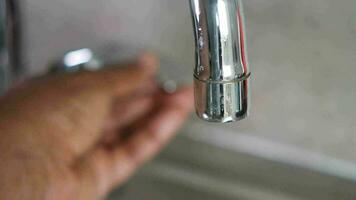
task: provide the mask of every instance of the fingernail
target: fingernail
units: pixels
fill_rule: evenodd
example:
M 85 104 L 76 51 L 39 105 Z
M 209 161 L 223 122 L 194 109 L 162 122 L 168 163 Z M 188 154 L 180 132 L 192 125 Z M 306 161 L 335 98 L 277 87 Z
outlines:
M 153 94 L 158 88 L 156 80 L 152 79 L 148 79 L 150 80 L 147 80 L 143 82 L 142 83 L 137 90 L 138 91 L 140 95 L 151 94 Z
M 174 80 L 167 80 L 169 81 L 164 81 L 161 85 L 162 88 L 164 92 L 166 92 L 168 94 L 173 94 L 177 91 L 178 85 Z

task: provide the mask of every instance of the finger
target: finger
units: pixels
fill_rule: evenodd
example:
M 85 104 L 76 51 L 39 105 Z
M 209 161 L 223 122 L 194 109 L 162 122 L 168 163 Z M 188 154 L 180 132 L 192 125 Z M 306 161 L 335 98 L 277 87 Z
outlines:
M 157 108 L 154 115 L 138 125 L 132 135 L 123 145 L 118 151 L 122 151 L 127 153 L 133 164 L 139 165 L 148 160 L 150 160 L 155 153 L 162 148 L 183 124 L 188 114 L 192 110 L 193 104 L 192 88 L 185 88 L 180 90 L 177 94 L 171 95 L 166 94 L 160 97 L 162 99 L 161 106 Z
M 157 93 L 158 89 L 156 82 L 150 80 L 149 82 L 144 82 L 145 86 L 140 86 L 132 95 L 126 98 L 117 98 L 113 103 L 111 108 L 111 112 L 108 118 L 104 127 L 104 131 L 116 130 L 121 127 L 129 124 L 144 114 L 149 111 L 149 109 L 153 106 L 153 102 L 154 94 Z
M 146 81 L 151 79 L 157 67 L 156 60 L 151 54 L 145 54 L 140 57 L 136 63 L 123 68 L 112 68 L 96 72 L 86 72 L 70 75 L 60 75 L 50 78 L 48 84 L 42 84 L 45 86 L 49 85 L 51 87 L 45 90 L 45 95 L 37 97 L 38 101 L 33 101 L 34 103 L 41 102 L 46 102 L 41 105 L 42 109 L 48 109 L 44 111 L 45 115 L 40 123 L 46 120 L 49 127 L 57 127 L 50 134 L 59 134 L 64 143 L 68 144 L 68 148 L 72 153 L 68 156 L 68 160 L 74 159 L 82 155 L 89 150 L 102 139 L 102 129 L 109 114 L 113 100 L 117 97 L 128 96 Z
M 138 86 L 137 90 L 134 91 L 132 95 L 134 96 L 132 97 L 147 95 L 151 95 L 155 93 L 159 88 L 158 84 L 155 78 L 153 78 L 146 81 L 142 82 L 142 84 Z
M 118 142 L 119 136 L 119 129 L 133 122 L 137 119 L 143 116 L 149 112 L 152 108 L 154 104 L 153 96 L 143 96 L 145 97 L 140 97 L 132 100 L 114 108 L 114 113 L 112 113 L 109 119 L 108 119 L 104 128 L 103 143 L 110 145 Z
M 131 92 L 132 92 L 142 85 L 142 83 L 150 79 L 156 73 L 158 66 L 158 62 L 154 55 L 147 53 L 143 53 L 145 54 L 140 55 L 136 62 L 118 66 L 110 66 L 102 70 L 96 71 L 95 72 L 89 71 L 80 72 L 79 74 L 73 74 L 73 76 L 70 80 L 70 87 L 75 88 L 75 86 L 82 87 L 83 85 L 88 89 L 101 91 L 111 95 L 120 96 L 126 95 Z
M 85 162 L 88 166 L 80 168 L 83 180 L 95 180 L 96 187 L 98 192 L 103 195 L 116 185 L 120 184 L 127 180 L 134 172 L 136 169 L 146 161 L 150 159 L 174 136 L 176 132 L 182 125 L 193 106 L 193 93 L 191 88 L 185 88 L 172 95 L 166 95 L 163 100 L 162 105 L 156 112 L 155 114 L 146 120 L 144 126 L 134 132 L 132 136 L 121 145 L 112 151 L 107 151 L 103 148 L 100 148 L 94 151 Z M 93 176 L 95 178 L 89 178 Z
M 126 126 L 127 126 L 145 115 L 153 109 L 154 105 L 154 99 L 155 94 L 159 91 L 156 81 L 151 80 L 146 82 L 135 91 L 130 97 L 126 98 L 119 98 L 115 100 L 113 104 L 111 109 L 111 113 L 108 117 L 104 125 L 103 132 L 103 143 L 109 146 L 116 145 L 119 141 L 120 137 L 119 130 Z

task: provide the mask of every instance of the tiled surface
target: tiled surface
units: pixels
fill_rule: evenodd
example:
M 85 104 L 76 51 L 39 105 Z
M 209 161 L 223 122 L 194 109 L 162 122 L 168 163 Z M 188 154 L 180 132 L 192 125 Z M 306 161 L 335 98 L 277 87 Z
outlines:
M 245 0 L 245 10 L 247 21 L 250 64 L 253 74 L 252 112 L 249 119 L 236 124 L 224 125 L 208 124 L 198 121 L 194 116 L 190 123 L 196 126 L 218 126 L 220 131 L 227 129 L 232 130 L 238 134 L 249 134 L 270 140 L 291 145 L 338 158 L 356 162 L 355 148 L 356 144 L 356 65 L 356 1 L 352 0 L 268 0 Z M 32 74 L 43 72 L 47 63 L 66 50 L 89 46 L 99 46 L 105 43 L 124 43 L 130 45 L 152 48 L 164 57 L 177 65 L 165 64 L 162 70 L 164 74 L 172 74 L 175 79 L 187 82 L 191 80 L 193 64 L 193 41 L 188 1 L 164 0 L 108 0 L 104 1 L 88 0 L 65 0 L 57 1 L 35 0 L 25 0 L 26 30 L 26 62 Z

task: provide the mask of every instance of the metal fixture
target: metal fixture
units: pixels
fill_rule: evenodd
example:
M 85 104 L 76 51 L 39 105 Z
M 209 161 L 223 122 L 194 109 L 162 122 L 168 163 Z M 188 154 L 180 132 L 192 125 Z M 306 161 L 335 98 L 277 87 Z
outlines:
M 195 85 L 195 96 L 196 112 L 199 117 L 206 121 L 223 123 L 237 121 L 244 118 L 248 115 L 249 101 L 249 81 L 250 73 L 248 69 L 245 45 L 245 40 L 243 16 L 241 1 L 237 0 L 190 0 L 194 29 L 196 45 L 196 65 L 194 73 Z
M 101 69 L 104 65 L 102 60 L 96 55 L 92 49 L 88 48 L 82 48 L 65 53 L 63 57 L 53 63 L 50 69 L 52 73 L 71 73 L 76 72 L 80 70 L 87 70 L 91 71 Z
M 18 0 L 4 0 L 0 2 L 0 94 L 5 91 L 13 80 L 18 77 L 22 70 L 20 50 L 21 45 L 20 28 L 20 16 L 18 4 Z

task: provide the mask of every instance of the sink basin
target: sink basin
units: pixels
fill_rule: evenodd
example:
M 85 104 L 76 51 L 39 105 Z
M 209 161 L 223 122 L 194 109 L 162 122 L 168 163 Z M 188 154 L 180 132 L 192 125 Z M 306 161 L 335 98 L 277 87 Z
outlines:
M 303 166 L 303 164 L 297 165 L 289 163 L 284 160 L 275 160 L 265 157 L 254 155 L 246 151 L 237 150 L 232 148 L 227 148 L 201 140 L 194 134 L 182 134 L 156 159 L 145 167 L 130 181 L 123 187 L 115 191 L 109 196 L 108 200 L 133 200 L 140 199 L 151 200 L 169 199 L 173 200 L 190 199 L 198 199 L 211 200 L 215 199 L 224 200 L 234 199 L 249 200 L 278 200 L 311 199 L 316 200 L 355 199 L 356 197 L 356 182 L 350 178 L 340 176 L 335 173 L 316 169 L 306 166 L 314 166 L 310 165 Z M 203 135 L 205 139 L 210 138 L 209 134 Z M 290 155 L 292 159 L 296 155 Z M 314 162 L 318 162 L 317 158 Z

